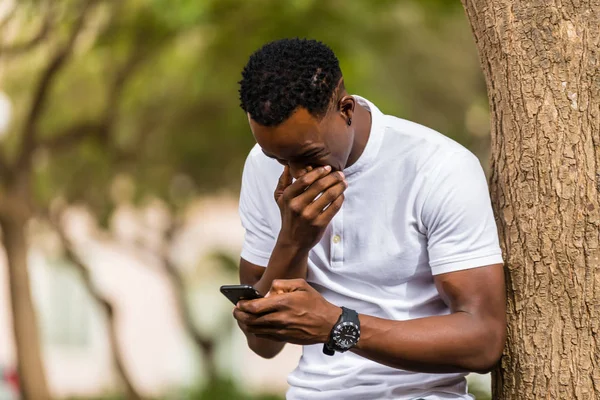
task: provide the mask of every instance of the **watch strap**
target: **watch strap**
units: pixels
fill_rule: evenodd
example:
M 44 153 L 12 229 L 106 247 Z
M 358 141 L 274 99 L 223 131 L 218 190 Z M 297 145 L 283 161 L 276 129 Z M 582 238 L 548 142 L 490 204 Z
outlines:
M 332 335 L 333 331 L 338 324 L 343 320 L 344 314 L 344 307 L 342 307 L 342 312 L 333 326 L 331 330 L 329 338 L 327 342 L 323 344 L 323 348 L 322 350 L 325 355 L 332 356 L 335 354 L 335 350 L 331 347 L 330 348 L 330 344 L 332 341 Z
M 358 313 L 355 310 L 346 308 L 347 307 L 341 307 L 343 311 L 342 314 L 342 320 L 345 321 L 351 321 L 355 323 L 358 327 L 360 330 L 360 322 Z

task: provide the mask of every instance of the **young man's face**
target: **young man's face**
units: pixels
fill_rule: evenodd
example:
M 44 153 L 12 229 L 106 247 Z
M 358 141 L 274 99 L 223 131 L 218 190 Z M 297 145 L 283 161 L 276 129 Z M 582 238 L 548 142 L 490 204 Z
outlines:
M 277 160 L 282 164 L 289 166 L 292 177 L 297 178 L 309 167 L 316 167 L 326 165 L 331 165 L 333 171 L 344 169 L 352 148 L 354 136 L 353 125 L 348 126 L 346 116 L 335 107 L 331 108 L 322 120 L 318 120 L 314 117 L 304 108 L 299 108 L 285 121 L 277 126 L 264 126 L 257 123 L 248 116 L 251 129 L 256 140 L 266 155 Z

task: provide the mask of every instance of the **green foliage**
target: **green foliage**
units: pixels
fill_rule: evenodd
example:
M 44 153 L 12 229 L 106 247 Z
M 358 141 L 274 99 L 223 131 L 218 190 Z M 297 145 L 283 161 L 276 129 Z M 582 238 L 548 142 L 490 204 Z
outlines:
M 474 390 L 469 392 L 475 397 L 476 400 L 491 400 L 491 395 L 489 392 L 481 390 Z
M 491 400 L 491 395 L 490 388 L 489 384 L 486 385 L 483 381 L 479 380 L 471 380 L 468 384 L 468 389 L 469 393 L 473 395 L 476 400 Z
M 252 395 L 248 394 L 233 381 L 228 379 L 214 382 L 201 389 L 194 391 L 182 397 L 187 400 L 228 400 L 232 399 L 241 400 L 283 400 L 283 397 L 274 395 L 264 394 Z
M 164 397 L 164 400 L 167 400 L 175 398 L 181 400 L 275 400 L 283 400 L 285 397 L 268 394 L 262 394 L 252 395 L 247 393 L 234 382 L 230 379 L 225 379 L 210 384 L 202 388 L 186 391 L 179 394 Z M 478 400 L 491 400 L 491 396 L 489 392 L 483 388 L 469 386 L 469 392 Z M 109 395 L 101 397 L 93 398 L 70 398 L 66 400 L 120 400 L 125 398 L 118 395 Z
M 248 394 L 231 379 L 224 379 L 210 384 L 198 389 L 183 391 L 179 393 L 173 393 L 164 397 L 159 398 L 154 400 L 170 400 L 174 399 L 181 400 L 284 400 L 285 397 L 271 394 Z M 97 397 L 72 397 L 64 400 L 126 400 L 123 395 L 114 394 Z
M 168 0 L 132 0 L 125 2 L 101 1 L 91 12 L 72 56 L 51 82 L 49 94 L 38 125 L 42 139 L 56 138 L 75 124 L 88 121 L 110 125 L 110 134 L 93 134 L 76 144 L 53 150 L 42 147 L 34 156 L 33 194 L 38 205 L 45 206 L 58 196 L 88 204 L 100 216 L 109 214 L 114 204 L 110 189 L 117 174 L 128 176 L 134 184 L 134 200 L 139 201 L 150 195 L 160 197 L 177 208 L 201 193 L 223 189 L 237 190 L 245 156 L 254 142 L 238 100 L 237 85 L 241 70 L 250 53 L 270 40 L 293 36 L 317 38 L 329 44 L 339 57 L 349 91 L 369 97 L 385 112 L 423 123 L 471 146 L 477 146 L 478 138 L 470 134 L 465 122 L 465 112 L 471 104 L 485 102 L 485 92 L 469 28 L 459 3 L 437 0 L 400 2 L 391 0 L 342 2 L 338 0 L 227 0 L 181 1 L 175 6 Z M 26 54 L 4 60 L 4 90 L 15 103 L 15 115 L 6 147 L 15 151 L 40 76 L 51 58 L 75 26 L 82 2 L 66 1 L 55 10 L 56 22 L 46 41 Z M 29 37 L 44 17 L 35 13 L 36 2 L 23 2 L 21 14 L 23 37 Z
M 90 397 L 70 397 L 63 399 L 66 400 L 126 400 L 126 398 L 124 395 L 116 394 L 105 394 L 105 395 Z
M 233 274 L 237 274 L 239 269 L 238 264 L 239 266 L 239 260 L 233 257 L 228 253 L 224 251 L 216 251 L 208 257 L 217 262 L 224 272 Z

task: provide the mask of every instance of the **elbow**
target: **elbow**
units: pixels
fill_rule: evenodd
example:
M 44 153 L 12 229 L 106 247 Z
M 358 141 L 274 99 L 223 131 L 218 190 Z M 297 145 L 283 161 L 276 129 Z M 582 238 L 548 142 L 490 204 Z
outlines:
M 504 327 L 500 329 L 488 329 L 485 333 L 481 335 L 478 346 L 475 346 L 474 353 L 470 358 L 468 369 L 469 371 L 481 374 L 485 374 L 491 372 L 497 367 L 502 355 L 506 338 L 506 328 Z
M 266 349 L 258 347 L 254 347 L 250 346 L 250 349 L 256 354 L 260 357 L 266 359 L 271 359 L 278 355 L 280 351 L 274 351 L 271 349 Z
M 469 372 L 472 372 L 480 374 L 486 374 L 492 372 L 496 367 L 500 359 L 501 355 L 500 353 L 499 355 L 487 356 L 480 359 L 472 363 L 472 365 L 468 368 Z
M 271 359 L 278 355 L 282 351 L 283 345 L 279 343 L 265 340 L 266 339 L 260 339 L 253 335 L 248 335 L 247 339 L 247 343 L 250 349 L 256 354 L 262 358 L 267 359 Z

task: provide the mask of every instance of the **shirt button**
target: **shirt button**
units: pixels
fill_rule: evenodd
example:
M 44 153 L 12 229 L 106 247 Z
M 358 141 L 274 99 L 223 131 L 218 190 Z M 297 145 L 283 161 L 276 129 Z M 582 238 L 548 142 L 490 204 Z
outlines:
M 342 238 L 338 235 L 335 235 L 333 238 L 333 242 L 336 244 L 340 243 L 341 239 Z

